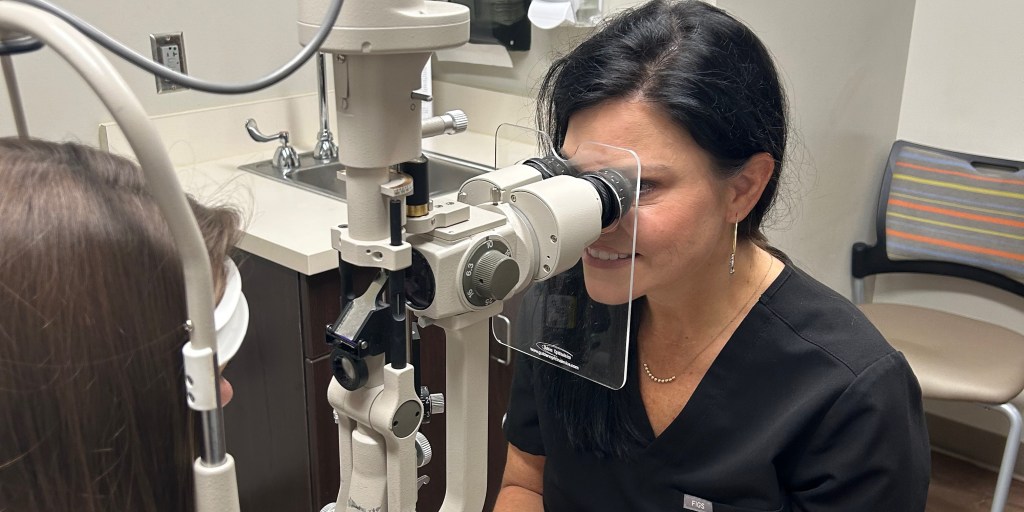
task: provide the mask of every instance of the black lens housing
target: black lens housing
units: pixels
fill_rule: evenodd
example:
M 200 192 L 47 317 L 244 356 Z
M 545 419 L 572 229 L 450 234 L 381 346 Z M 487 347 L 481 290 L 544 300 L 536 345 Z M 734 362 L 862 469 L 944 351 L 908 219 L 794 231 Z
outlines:
M 610 227 L 627 213 L 631 207 L 634 188 L 630 180 L 614 169 L 605 168 L 597 171 L 580 175 L 579 178 L 591 183 L 601 200 L 602 204 L 602 229 Z
M 564 161 L 554 155 L 547 155 L 549 156 L 531 158 L 524 161 L 523 164 L 531 167 L 537 170 L 541 173 L 543 179 L 547 179 L 555 176 L 564 175 L 571 175 L 575 174 L 573 169 Z

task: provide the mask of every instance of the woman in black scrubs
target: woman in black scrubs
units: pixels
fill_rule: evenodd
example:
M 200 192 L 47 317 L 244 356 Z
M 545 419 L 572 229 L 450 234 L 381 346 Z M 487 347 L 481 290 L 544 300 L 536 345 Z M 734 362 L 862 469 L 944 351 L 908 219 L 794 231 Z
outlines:
M 592 141 L 635 150 L 642 166 L 635 262 L 634 304 L 639 312 L 626 386 L 615 392 L 525 356 L 518 358 L 505 431 L 511 446 L 496 510 L 674 511 L 739 512 L 780 511 L 923 512 L 931 465 L 919 386 L 902 354 L 896 353 L 850 302 L 801 271 L 767 243 L 760 226 L 775 197 L 787 139 L 786 102 L 770 53 L 750 30 L 718 8 L 696 1 L 675 3 L 656 1 L 621 14 L 553 66 L 541 85 L 540 123 L 567 156 L 582 143 Z M 606 288 L 627 270 L 632 234 L 620 228 L 602 236 L 582 257 L 588 293 L 597 301 L 616 292 Z

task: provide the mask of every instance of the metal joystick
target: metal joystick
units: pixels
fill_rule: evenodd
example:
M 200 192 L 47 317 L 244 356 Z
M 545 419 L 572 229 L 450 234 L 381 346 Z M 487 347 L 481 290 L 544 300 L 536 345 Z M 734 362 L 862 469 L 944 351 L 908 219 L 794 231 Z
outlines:
M 299 168 L 300 164 L 299 156 L 297 152 L 289 143 L 290 139 L 289 132 L 285 131 L 278 132 L 277 134 L 268 136 L 260 132 L 258 128 L 255 120 L 250 118 L 246 122 L 245 127 L 248 133 L 253 140 L 257 142 L 271 142 L 277 140 L 281 141 L 281 145 L 276 150 L 272 162 L 273 166 L 282 171 L 283 175 L 287 176 L 293 171 Z

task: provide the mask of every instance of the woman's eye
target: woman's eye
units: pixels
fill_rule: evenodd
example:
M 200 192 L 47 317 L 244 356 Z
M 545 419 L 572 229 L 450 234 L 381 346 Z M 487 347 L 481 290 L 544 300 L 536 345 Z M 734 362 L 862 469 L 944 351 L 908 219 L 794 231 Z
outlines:
M 655 183 L 651 181 L 647 180 L 641 180 L 639 187 L 639 192 L 641 196 L 645 195 L 653 191 L 655 187 Z

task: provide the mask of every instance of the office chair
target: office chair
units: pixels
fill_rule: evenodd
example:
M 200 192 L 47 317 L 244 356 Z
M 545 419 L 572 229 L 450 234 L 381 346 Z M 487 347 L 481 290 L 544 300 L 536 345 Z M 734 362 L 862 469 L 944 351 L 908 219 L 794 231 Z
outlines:
M 1021 436 L 1021 412 L 1010 402 L 1024 391 L 1024 335 L 994 324 L 928 308 L 901 304 L 864 303 L 864 277 L 886 273 L 917 273 L 950 276 L 985 283 L 1024 298 L 1024 170 L 1024 163 L 952 152 L 897 140 L 889 154 L 878 202 L 876 222 L 877 241 L 873 247 L 858 241 L 852 249 L 853 300 L 892 345 L 904 354 L 920 383 L 924 398 L 973 402 L 1005 414 L 1010 423 L 991 511 L 1002 512 L 1006 503 Z

